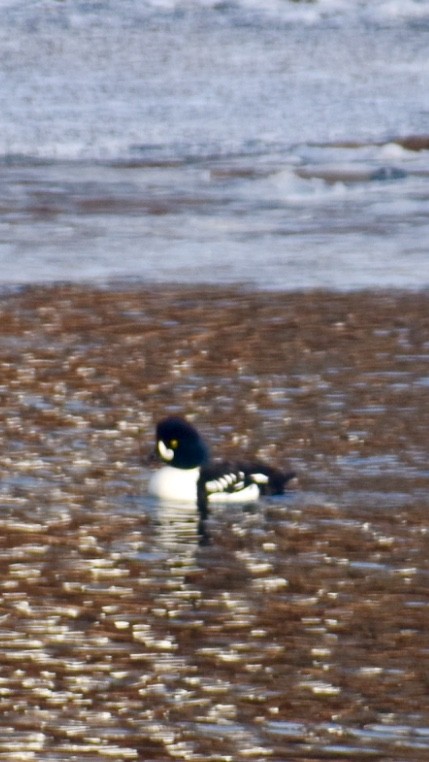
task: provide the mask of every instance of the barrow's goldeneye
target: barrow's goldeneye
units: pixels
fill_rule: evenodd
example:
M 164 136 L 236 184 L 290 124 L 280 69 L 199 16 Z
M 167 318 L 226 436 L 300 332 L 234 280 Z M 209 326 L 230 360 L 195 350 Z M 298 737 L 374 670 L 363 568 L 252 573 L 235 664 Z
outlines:
M 296 476 L 293 472 L 283 472 L 260 461 L 211 461 L 207 446 L 194 426 L 181 417 L 171 416 L 160 421 L 156 428 L 156 455 L 166 464 L 153 474 L 149 483 L 149 492 L 160 499 L 196 503 L 202 515 L 206 515 L 208 502 L 254 502 L 261 495 L 278 495 L 283 493 L 288 482 Z

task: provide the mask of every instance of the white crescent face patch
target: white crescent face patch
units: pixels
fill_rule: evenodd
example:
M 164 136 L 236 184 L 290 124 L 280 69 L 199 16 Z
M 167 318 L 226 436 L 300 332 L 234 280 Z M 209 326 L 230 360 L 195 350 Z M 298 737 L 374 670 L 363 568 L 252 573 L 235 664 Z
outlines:
M 163 441 L 159 440 L 157 444 L 158 451 L 162 459 L 168 462 L 170 462 L 174 457 L 174 450 L 167 447 Z

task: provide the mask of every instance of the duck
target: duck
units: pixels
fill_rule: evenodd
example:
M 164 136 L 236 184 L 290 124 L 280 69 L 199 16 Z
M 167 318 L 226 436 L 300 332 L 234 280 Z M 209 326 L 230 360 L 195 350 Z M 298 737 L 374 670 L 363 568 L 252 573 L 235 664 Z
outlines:
M 161 500 L 196 504 L 201 515 L 206 517 L 209 503 L 222 502 L 248 503 L 257 501 L 261 496 L 283 494 L 290 483 L 297 475 L 291 471 L 282 471 L 259 460 L 212 460 L 208 446 L 194 425 L 181 416 L 169 416 L 156 423 L 156 442 L 154 455 L 163 465 L 151 475 L 148 487 L 149 494 Z

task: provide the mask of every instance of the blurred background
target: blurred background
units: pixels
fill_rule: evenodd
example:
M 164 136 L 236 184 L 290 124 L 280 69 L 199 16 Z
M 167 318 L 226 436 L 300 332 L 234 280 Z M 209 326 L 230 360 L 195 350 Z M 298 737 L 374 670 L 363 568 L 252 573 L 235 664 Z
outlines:
M 316 0 L 312 2 L 285 0 L 132 0 L 87 2 L 83 0 L 1 0 L 0 48 L 2 75 L 0 81 L 0 283 L 28 283 L 64 280 L 94 282 L 134 279 L 144 282 L 244 283 L 271 289 L 394 287 L 416 288 L 428 284 L 429 68 L 428 60 L 429 4 L 420 0 Z

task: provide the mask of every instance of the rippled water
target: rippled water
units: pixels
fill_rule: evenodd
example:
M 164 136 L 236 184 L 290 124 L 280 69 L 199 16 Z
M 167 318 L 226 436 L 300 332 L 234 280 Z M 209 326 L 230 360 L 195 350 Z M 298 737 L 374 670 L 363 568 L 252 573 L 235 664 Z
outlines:
M 0 633 L 0 759 L 11 760 L 126 760 L 351 759 L 426 760 L 429 752 L 428 667 L 427 455 L 428 407 L 428 300 L 426 295 L 238 294 L 233 291 L 137 290 L 107 292 L 68 288 L 38 289 L 2 297 L 0 343 L 1 394 Z M 301 487 L 285 496 L 248 507 L 218 507 L 212 511 L 201 535 L 194 509 L 157 504 L 145 495 L 149 471 L 145 461 L 152 444 L 154 423 L 161 414 L 179 410 L 192 416 L 219 454 L 238 449 L 296 468 Z

